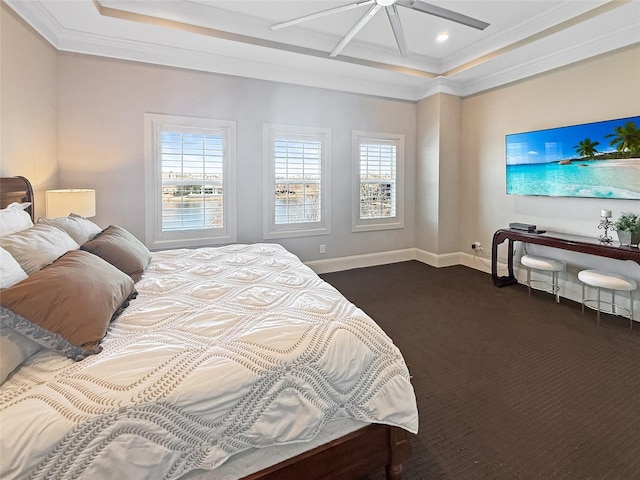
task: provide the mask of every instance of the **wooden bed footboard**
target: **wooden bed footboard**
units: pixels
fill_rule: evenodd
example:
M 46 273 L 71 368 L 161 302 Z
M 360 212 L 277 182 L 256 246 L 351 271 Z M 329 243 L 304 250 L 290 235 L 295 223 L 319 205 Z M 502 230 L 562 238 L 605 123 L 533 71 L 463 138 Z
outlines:
M 385 467 L 388 480 L 401 480 L 403 471 L 403 463 L 411 457 L 409 433 L 401 428 L 377 424 L 372 424 L 304 453 L 244 478 L 243 480 L 356 480 Z

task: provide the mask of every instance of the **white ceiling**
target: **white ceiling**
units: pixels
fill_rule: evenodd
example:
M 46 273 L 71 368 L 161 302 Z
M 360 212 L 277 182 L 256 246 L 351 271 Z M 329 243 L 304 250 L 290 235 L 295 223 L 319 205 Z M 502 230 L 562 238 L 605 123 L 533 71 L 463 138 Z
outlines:
M 437 92 L 466 96 L 574 62 L 640 42 L 640 1 L 571 0 L 559 1 L 533 0 L 434 0 L 429 3 L 488 22 L 490 26 L 481 31 L 401 6 L 398 9 L 410 54 L 405 57 L 400 56 L 384 7 L 374 16 L 336 58 L 328 54 L 369 8 L 365 6 L 311 20 L 279 30 L 271 30 L 270 25 L 356 1 L 292 0 L 286 1 L 252 0 L 221 1 L 201 0 L 3 0 L 59 50 L 84 53 L 227 74 L 412 100 L 416 100 Z M 447 43 L 437 43 L 436 37 L 441 31 L 450 34 Z

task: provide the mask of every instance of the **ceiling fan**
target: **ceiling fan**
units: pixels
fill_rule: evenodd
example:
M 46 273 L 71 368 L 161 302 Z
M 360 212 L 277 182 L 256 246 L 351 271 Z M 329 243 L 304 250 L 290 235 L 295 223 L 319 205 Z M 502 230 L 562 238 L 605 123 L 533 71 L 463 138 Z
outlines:
M 371 6 L 365 14 L 342 39 L 330 53 L 331 58 L 337 56 L 373 16 L 383 7 L 385 8 L 400 52 L 403 57 L 408 54 L 408 48 L 396 6 L 401 6 L 456 22 L 482 31 L 490 24 L 471 17 L 431 4 L 418 0 L 362 0 L 354 3 L 332 8 L 273 25 L 269 28 L 276 30 L 332 14 L 342 12 L 369 5 Z

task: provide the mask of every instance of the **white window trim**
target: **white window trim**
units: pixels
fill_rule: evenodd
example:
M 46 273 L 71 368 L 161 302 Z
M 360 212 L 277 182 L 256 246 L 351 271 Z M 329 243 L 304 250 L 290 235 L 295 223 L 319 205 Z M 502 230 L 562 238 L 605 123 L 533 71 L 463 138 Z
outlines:
M 404 228 L 404 149 L 405 137 L 401 134 L 396 134 L 361 131 L 352 131 L 352 232 L 373 231 L 377 230 L 400 229 Z M 364 141 L 376 142 L 381 141 L 390 141 L 395 142 L 397 146 L 396 169 L 396 216 L 386 218 L 360 219 L 360 144 Z
M 236 218 L 236 122 L 203 118 L 144 113 L 145 149 L 145 244 L 151 249 L 162 249 L 232 243 L 236 242 L 237 235 Z M 223 204 L 224 227 L 220 229 L 209 229 L 167 232 L 162 232 L 162 207 L 161 194 L 162 182 L 160 164 L 157 160 L 159 141 L 159 132 L 172 126 L 178 128 L 195 128 L 221 131 L 225 137 Z
M 331 234 L 331 227 L 330 167 L 331 159 L 331 129 L 327 128 L 304 127 L 274 124 L 263 124 L 263 131 L 263 235 L 264 239 L 272 239 Z M 293 224 L 275 224 L 275 178 L 273 150 L 273 146 L 276 136 L 307 135 L 316 137 L 320 140 L 322 153 L 321 162 L 321 221 L 316 224 L 307 223 Z

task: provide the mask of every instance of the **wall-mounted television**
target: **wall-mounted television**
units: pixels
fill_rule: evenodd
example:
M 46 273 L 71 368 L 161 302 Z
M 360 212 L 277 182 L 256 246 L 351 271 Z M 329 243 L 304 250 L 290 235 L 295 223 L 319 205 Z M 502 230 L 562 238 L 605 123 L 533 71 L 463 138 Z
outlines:
M 506 135 L 506 194 L 540 196 L 608 198 L 617 199 L 640 199 L 640 116 L 624 118 Z

